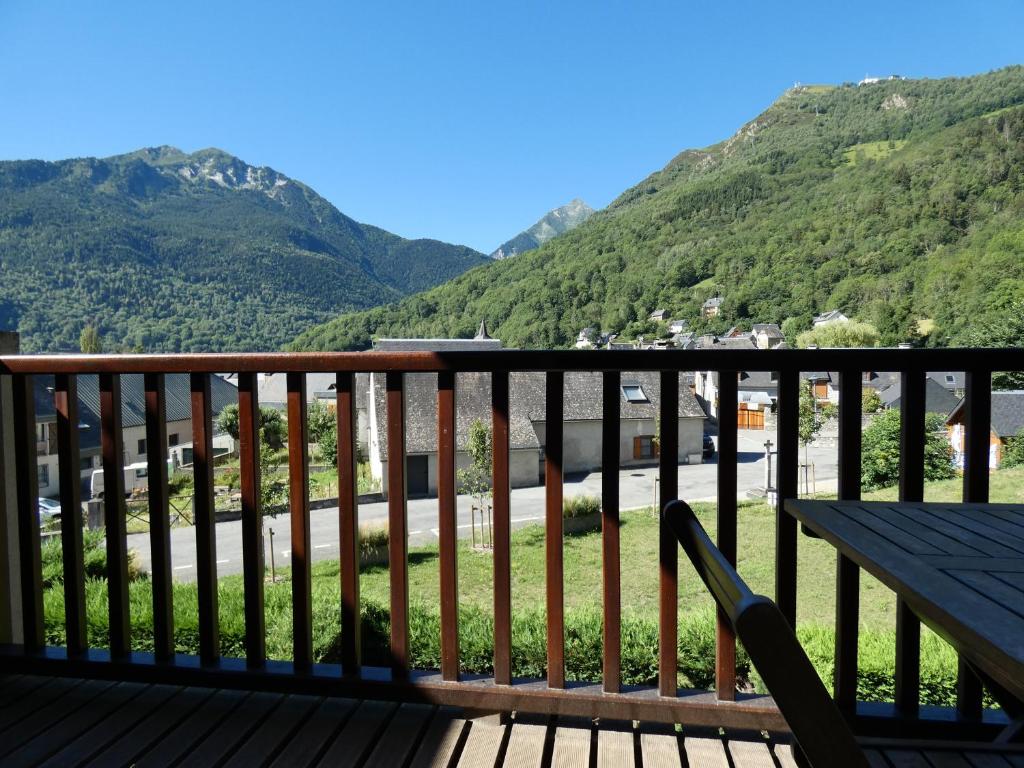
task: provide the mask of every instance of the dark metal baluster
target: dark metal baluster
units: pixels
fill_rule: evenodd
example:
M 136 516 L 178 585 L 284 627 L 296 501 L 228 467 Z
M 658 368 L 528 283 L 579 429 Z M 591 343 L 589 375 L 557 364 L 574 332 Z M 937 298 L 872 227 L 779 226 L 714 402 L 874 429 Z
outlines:
M 240 483 L 242 514 L 242 538 L 244 601 L 246 636 L 245 642 L 247 667 L 262 668 L 266 661 L 264 590 L 264 547 L 261 499 L 260 442 L 260 414 L 256 373 L 240 373 L 238 379 Z
M 620 438 L 620 372 L 612 371 L 603 374 L 602 433 L 602 561 L 603 597 L 603 691 L 610 693 L 619 693 L 621 681 L 621 594 L 620 571 L 619 448 Z
M 989 467 L 991 416 L 991 372 L 987 370 L 966 371 L 966 431 L 964 449 L 963 501 L 970 503 L 987 503 L 989 499 Z M 980 680 L 964 660 L 958 662 L 957 713 L 960 719 L 977 720 L 981 719 L 983 690 Z
M 151 577 L 153 606 L 154 656 L 159 661 L 171 661 L 175 653 L 171 555 L 170 546 L 166 414 L 164 373 L 151 373 L 144 376 L 146 433 L 151 561 Z
M 438 373 L 438 458 L 439 558 L 441 614 L 441 671 L 443 680 L 456 681 L 459 677 L 457 531 L 456 460 L 456 399 L 455 374 L 449 370 Z
M 293 662 L 296 670 L 307 670 L 312 664 L 312 625 L 309 500 L 308 435 L 308 418 L 306 406 L 306 379 L 303 373 L 287 373 L 287 386 L 288 443 L 289 463 L 289 497 L 291 546 L 293 621 Z
M 673 697 L 677 695 L 678 621 L 678 541 L 666 522 L 661 520 L 659 530 L 659 694 Z M 662 508 L 670 501 L 678 498 L 678 371 L 661 371 L 660 378 L 660 447 L 659 476 Z
M 42 649 L 45 637 L 43 615 L 40 538 L 38 508 L 38 477 L 33 376 L 17 374 L 13 376 L 13 405 L 17 504 L 18 512 L 19 549 L 24 647 L 29 652 Z
M 838 707 L 846 714 L 852 714 L 856 711 L 859 608 L 859 567 L 841 554 L 837 554 L 835 666 L 834 673 L 834 697 Z M 838 495 L 841 500 L 859 500 L 861 493 L 861 450 L 862 376 L 860 371 L 846 370 L 840 373 L 838 484 Z
M 65 607 L 66 644 L 69 658 L 82 655 L 87 648 L 82 521 L 78 406 L 77 381 L 74 375 L 58 374 L 55 378 L 54 396 L 56 417 L 61 514 L 61 537 Z
M 564 664 L 564 602 L 563 547 L 563 454 L 564 374 L 559 371 L 549 371 L 546 376 L 545 474 L 546 516 L 545 526 L 547 635 L 547 679 L 549 688 L 563 688 L 565 683 Z
M 358 488 L 356 442 L 357 417 L 354 378 L 353 373 L 338 373 L 336 382 L 337 408 L 339 515 L 339 532 L 341 571 L 342 668 L 345 675 L 359 675 L 361 661 L 361 628 L 359 584 L 358 521 Z
M 776 564 L 775 599 L 781 611 L 791 625 L 795 627 L 796 617 L 797 550 L 797 521 L 785 511 L 783 505 L 785 498 L 798 498 L 799 452 L 799 405 L 800 387 L 805 385 L 798 370 L 787 369 L 779 372 L 778 421 L 777 485 L 778 497 L 776 519 Z
M 737 522 L 738 372 L 733 370 L 720 371 L 718 431 L 719 435 L 718 456 L 718 509 L 717 530 L 718 548 L 730 563 L 735 566 L 737 553 Z M 736 655 L 736 637 L 731 625 L 721 608 L 717 611 L 716 633 L 716 692 L 719 700 L 735 701 L 736 683 L 735 661 Z
M 909 370 L 901 372 L 901 399 L 900 474 L 899 491 L 900 501 L 915 502 L 923 500 L 924 483 L 925 399 L 925 371 Z M 898 713 L 915 718 L 919 710 L 920 664 L 920 622 L 903 600 L 897 597 L 896 619 L 895 702 Z
M 405 433 L 404 375 L 400 372 L 388 372 L 386 376 L 387 421 L 389 553 L 391 636 L 392 674 L 395 679 L 407 679 L 409 671 L 409 651 L 407 542 L 408 538 Z
M 494 549 L 493 554 L 494 588 L 494 680 L 499 685 L 511 684 L 511 586 L 510 563 L 510 478 L 509 455 L 510 438 L 509 423 L 509 371 L 497 371 L 492 374 L 492 446 Z
M 215 512 L 213 472 L 212 419 L 211 387 L 209 374 L 193 373 L 190 378 L 193 450 L 194 488 L 194 521 L 196 532 L 196 545 L 200 650 L 200 662 L 205 665 L 216 664 L 220 657 Z

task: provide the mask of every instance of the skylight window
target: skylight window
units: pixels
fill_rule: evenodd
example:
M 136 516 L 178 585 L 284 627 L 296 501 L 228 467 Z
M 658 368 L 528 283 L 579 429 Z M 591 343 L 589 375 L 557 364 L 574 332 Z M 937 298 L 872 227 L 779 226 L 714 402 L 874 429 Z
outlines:
M 622 394 L 625 400 L 630 403 L 648 403 L 649 399 L 639 384 L 626 384 L 621 387 Z
M 955 383 L 955 376 L 951 374 L 946 374 L 945 378 L 946 382 L 951 384 Z

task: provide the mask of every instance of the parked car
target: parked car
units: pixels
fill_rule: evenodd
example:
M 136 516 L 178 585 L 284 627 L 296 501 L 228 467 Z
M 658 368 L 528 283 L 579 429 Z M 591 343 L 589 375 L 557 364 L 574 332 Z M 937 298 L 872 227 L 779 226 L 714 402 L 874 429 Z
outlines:
M 703 436 L 703 457 L 705 460 L 710 458 L 715 454 L 716 448 L 712 436 L 706 433 Z
M 61 517 L 61 506 L 59 501 L 54 499 L 40 497 L 38 501 L 38 511 L 40 524 L 43 525 L 50 520 L 59 520 Z

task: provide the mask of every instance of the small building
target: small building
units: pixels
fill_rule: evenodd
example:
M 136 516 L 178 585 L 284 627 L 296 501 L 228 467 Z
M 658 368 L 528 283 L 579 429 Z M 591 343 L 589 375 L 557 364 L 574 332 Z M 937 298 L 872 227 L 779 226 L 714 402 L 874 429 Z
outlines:
M 1020 434 L 1024 429 L 1024 390 L 1011 390 L 1007 391 L 992 391 L 991 396 L 991 423 L 989 441 L 989 469 L 995 469 L 1000 466 L 1007 440 Z M 956 465 L 960 468 L 964 467 L 966 427 L 966 399 L 961 399 L 950 413 L 946 421 L 947 430 Z
M 669 333 L 675 335 L 683 333 L 688 329 L 689 325 L 686 320 L 679 320 L 677 319 L 669 321 L 668 328 Z
M 56 497 L 59 493 L 59 483 L 55 409 L 53 397 L 54 385 L 53 376 L 38 376 L 34 378 L 36 416 L 39 495 L 43 497 Z M 91 477 L 93 471 L 101 468 L 100 449 L 100 412 L 99 383 L 97 375 L 78 375 L 80 476 L 84 486 Z M 126 466 L 147 461 L 144 374 L 122 374 L 120 378 L 122 393 L 122 429 L 124 449 L 123 461 Z M 165 379 L 167 449 L 191 441 L 192 433 L 190 377 L 186 374 L 166 374 Z M 219 376 L 211 376 L 211 404 L 214 420 L 228 404 L 237 404 L 237 388 Z
M 649 314 L 648 319 L 649 320 L 660 322 L 669 322 L 671 318 L 668 311 L 664 309 L 657 309 Z
M 839 310 L 830 310 L 814 317 L 813 322 L 813 327 L 818 327 L 841 322 L 843 323 L 851 321 L 846 315 Z
M 775 349 L 785 340 L 784 336 L 779 325 L 772 323 L 753 324 L 751 334 L 758 349 Z
M 580 349 L 594 349 L 596 341 L 599 335 L 594 327 L 588 326 L 580 331 L 576 339 L 575 348 Z
M 706 318 L 715 317 L 720 314 L 723 301 L 721 297 L 718 296 L 707 299 L 702 305 L 702 316 Z

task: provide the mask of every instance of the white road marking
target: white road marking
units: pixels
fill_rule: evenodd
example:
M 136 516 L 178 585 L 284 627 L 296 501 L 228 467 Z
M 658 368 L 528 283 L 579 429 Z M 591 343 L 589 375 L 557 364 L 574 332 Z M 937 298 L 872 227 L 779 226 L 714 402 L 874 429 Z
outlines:
M 189 565 L 176 566 L 172 569 L 175 570 L 179 570 L 190 569 L 193 567 L 192 564 L 187 564 Z
M 281 553 L 282 556 L 286 557 L 290 556 L 291 552 L 291 550 L 282 550 Z
M 429 530 L 434 536 L 439 538 L 439 529 L 433 528 Z
M 323 549 L 331 547 L 336 545 L 330 544 L 321 544 L 319 545 L 315 545 L 314 544 L 313 549 Z
M 229 559 L 226 559 L 222 560 L 217 560 L 216 563 L 217 565 L 229 563 L 230 561 Z

